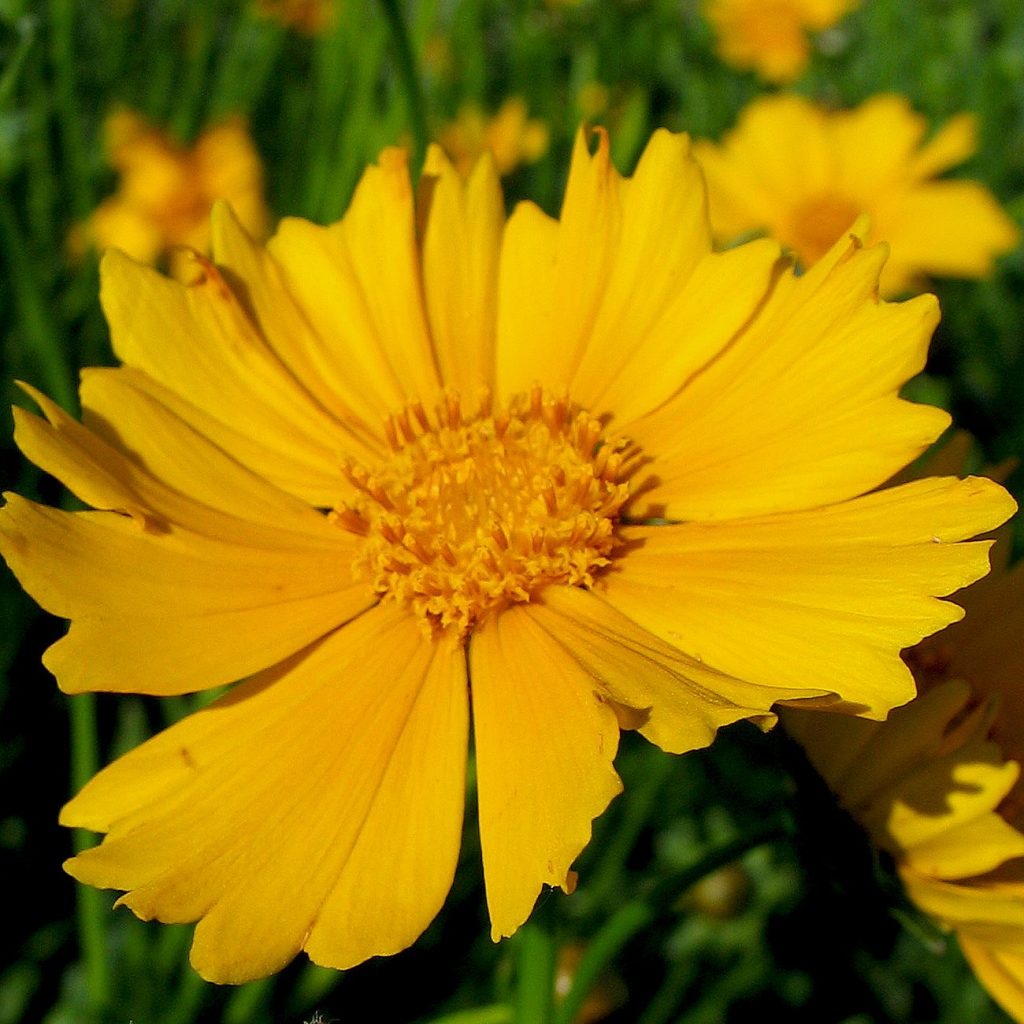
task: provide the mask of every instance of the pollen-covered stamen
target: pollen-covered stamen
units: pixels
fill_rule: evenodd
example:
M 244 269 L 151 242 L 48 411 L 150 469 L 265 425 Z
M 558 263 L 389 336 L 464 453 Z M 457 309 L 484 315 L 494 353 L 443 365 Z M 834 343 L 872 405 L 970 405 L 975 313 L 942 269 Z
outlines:
M 535 388 L 513 399 L 505 409 L 493 409 L 490 391 L 482 390 L 476 414 L 467 417 L 458 394 L 446 391 L 430 416 L 419 402 L 388 417 L 383 428 L 393 454 L 372 469 L 346 461 L 341 470 L 359 496 L 334 510 L 333 519 L 341 527 L 362 538 L 354 565 L 382 598 L 406 602 L 434 634 L 465 635 L 487 612 L 509 603 L 529 601 L 545 584 L 591 585 L 594 573 L 607 563 L 618 544 L 616 529 L 619 513 L 630 494 L 621 445 L 601 439 L 602 425 L 586 412 Z

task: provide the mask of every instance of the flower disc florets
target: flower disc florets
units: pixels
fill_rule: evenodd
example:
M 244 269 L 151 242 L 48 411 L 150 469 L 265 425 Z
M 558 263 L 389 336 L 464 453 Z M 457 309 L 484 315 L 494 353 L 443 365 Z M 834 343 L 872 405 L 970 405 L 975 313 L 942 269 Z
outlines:
M 551 399 L 538 387 L 511 400 L 505 410 L 493 411 L 488 393 L 483 394 L 475 417 L 464 419 L 458 395 L 448 392 L 431 417 L 419 402 L 388 419 L 385 429 L 393 455 L 372 470 L 348 461 L 342 468 L 360 496 L 332 513 L 340 526 L 365 538 L 355 559 L 355 568 L 382 598 L 406 602 L 422 620 L 430 634 L 464 637 L 485 614 L 507 604 L 527 602 L 546 583 L 591 586 L 594 572 L 607 564 L 618 543 L 616 528 L 619 512 L 629 496 L 629 484 L 619 481 L 624 461 L 618 445 L 601 439 L 601 423 L 564 399 Z

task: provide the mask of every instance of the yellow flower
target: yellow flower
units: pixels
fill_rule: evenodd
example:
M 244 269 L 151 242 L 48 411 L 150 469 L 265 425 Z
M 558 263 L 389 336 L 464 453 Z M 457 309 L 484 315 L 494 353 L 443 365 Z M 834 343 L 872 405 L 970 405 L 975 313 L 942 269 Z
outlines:
M 992 272 L 994 259 L 1018 245 L 1019 232 L 984 185 L 970 180 L 934 180 L 936 175 L 968 158 L 976 149 L 974 118 L 966 114 L 954 118 L 927 143 L 922 143 L 927 124 L 899 95 L 878 95 L 851 111 L 829 112 L 798 96 L 784 95 L 755 99 L 741 115 L 738 125 L 720 145 L 701 141 L 694 148 L 707 176 L 712 224 L 717 238 L 724 242 L 752 232 L 766 232 L 794 251 L 806 266 L 822 258 L 862 212 L 870 216 L 869 240 L 885 240 L 891 247 L 891 257 L 882 276 L 882 292 L 891 295 L 918 285 L 923 275 L 982 277 Z
M 923 692 L 913 702 L 894 711 L 886 722 L 872 722 L 793 710 L 784 712 L 785 727 L 795 735 L 842 804 L 865 827 L 877 845 L 892 854 L 909 897 L 945 930 L 954 932 L 965 955 L 983 984 L 1015 1019 L 1024 1022 L 1024 790 L 1018 762 L 1024 753 L 1024 653 L 1020 641 L 1024 620 L 1024 562 L 1010 571 L 996 572 L 961 595 L 966 618 L 914 648 L 907 656 Z
M 211 204 L 217 199 L 229 200 L 247 231 L 261 239 L 267 232 L 267 215 L 263 195 L 261 163 L 241 120 L 235 119 L 207 129 L 190 150 L 182 147 L 131 111 L 121 110 L 112 114 L 105 125 L 110 162 L 120 174 L 119 191 L 99 206 L 88 222 L 72 234 L 71 249 L 81 251 L 89 244 L 100 250 L 115 246 L 142 262 L 151 263 L 174 247 L 191 247 L 204 252 L 209 249 Z
M 233 983 L 274 972 L 303 948 L 315 962 L 341 968 L 409 946 L 438 912 L 453 879 L 461 832 L 471 693 L 483 866 L 494 939 L 520 926 L 544 884 L 572 889 L 572 864 L 620 783 L 613 766 L 620 728 L 635 729 L 668 752 L 708 745 L 720 725 L 749 717 L 768 727 L 777 700 L 838 699 L 875 718 L 914 695 L 900 650 L 961 616 L 943 597 L 987 572 L 987 543 L 957 543 L 1006 519 L 1014 503 L 990 480 L 933 479 L 870 493 L 947 426 L 947 414 L 897 397 L 904 380 L 921 369 L 938 311 L 932 296 L 886 305 L 874 293 L 885 252 L 846 239 L 808 275 L 794 276 L 769 240 L 713 254 L 702 182 L 685 137 L 657 132 L 628 181 L 613 169 L 604 132 L 593 155 L 580 132 L 559 221 L 523 202 L 506 221 L 496 171 L 485 156 L 466 183 L 432 146 L 417 205 L 402 152 L 390 149 L 364 175 L 344 220 L 328 228 L 287 219 L 265 249 L 252 243 L 224 204 L 213 212 L 213 255 L 185 286 L 112 251 L 104 258 L 101 296 L 122 368 L 84 371 L 84 427 L 37 394 L 47 421 L 16 409 L 18 445 L 96 511 L 60 512 L 10 494 L 0 516 L 0 548 L 29 593 L 72 628 L 44 657 L 63 689 L 175 694 L 249 680 L 106 768 L 62 810 L 63 823 L 108 833 L 103 843 L 67 863 L 79 881 L 127 891 L 121 901 L 146 920 L 197 921 L 191 961 L 205 978 Z
M 305 35 L 314 36 L 323 34 L 333 26 L 337 15 L 336 0 L 254 0 L 254 10 L 259 16 L 277 21 L 286 27 L 290 27 Z
M 857 0 L 704 0 L 703 12 L 713 26 L 717 36 L 717 52 L 725 62 L 742 69 L 752 69 L 765 80 L 777 83 L 787 83 L 796 80 L 805 69 L 809 58 L 810 47 L 807 33 L 821 31 L 832 26 L 857 5 Z
M 526 103 L 521 97 L 510 97 L 489 120 L 480 108 L 472 103 L 464 105 L 460 110 L 457 118 L 440 132 L 438 140 L 461 175 L 468 176 L 482 153 L 489 152 L 500 175 L 507 175 L 522 165 L 536 162 L 547 152 L 549 141 L 548 127 L 543 121 L 529 118 Z

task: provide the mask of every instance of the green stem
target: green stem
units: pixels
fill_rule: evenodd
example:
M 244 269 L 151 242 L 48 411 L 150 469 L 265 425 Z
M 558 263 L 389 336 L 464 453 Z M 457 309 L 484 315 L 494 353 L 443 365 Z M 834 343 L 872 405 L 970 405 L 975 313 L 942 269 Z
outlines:
M 223 1024 L 246 1024 L 258 1016 L 258 1011 L 268 1003 L 273 986 L 274 978 L 267 978 L 244 984 L 233 991 L 226 1004 L 222 1018 Z
M 39 370 L 42 385 L 52 399 L 69 412 L 73 412 L 77 406 L 70 368 L 66 361 L 59 334 L 37 276 L 21 229 L 13 210 L 5 198 L 0 198 L 0 242 L 7 258 L 8 271 L 21 323 Z
M 686 891 L 703 878 L 729 864 L 756 847 L 781 838 L 789 833 L 783 819 L 777 817 L 755 832 L 741 837 L 712 851 L 695 865 L 662 879 L 640 900 L 629 903 L 616 912 L 597 933 L 587 947 L 577 967 L 570 990 L 558 1008 L 554 1018 L 554 1024 L 572 1024 L 581 1009 L 586 998 L 607 966 L 633 937 L 650 926 L 658 917 L 672 911 L 676 896 Z
M 76 912 L 80 950 L 84 968 L 87 997 L 90 1007 L 96 1011 L 109 1005 L 111 988 L 106 947 L 105 923 L 108 899 L 101 890 L 79 884 L 76 888 Z M 79 791 L 98 769 L 98 753 L 95 696 L 89 692 L 69 697 L 69 708 L 71 735 L 71 786 L 74 793 Z M 79 853 L 95 845 L 96 836 L 87 830 L 75 829 L 71 832 L 74 852 Z
M 505 1004 L 495 1004 L 489 1006 L 455 1012 L 434 1020 L 430 1024 L 513 1024 L 513 1009 Z
M 414 142 L 413 167 L 417 175 L 425 155 L 428 138 L 424 100 L 418 72 L 407 29 L 399 7 L 398 0 L 380 0 L 394 43 L 402 85 L 406 95 L 410 125 Z
M 514 1024 L 547 1024 L 552 1018 L 556 961 L 556 947 L 552 934 L 541 922 L 542 914 L 537 919 L 523 926 L 516 937 L 518 948 L 517 973 L 513 1019 Z
M 21 18 L 14 24 L 19 37 L 14 52 L 7 58 L 7 65 L 0 76 L 0 107 L 6 107 L 10 102 L 23 70 L 26 64 L 26 59 L 36 40 L 36 22 L 29 18 Z
M 207 983 L 185 961 L 181 981 L 174 991 L 173 1000 L 167 1013 L 162 1019 L 161 1024 L 188 1024 L 196 1020 L 208 987 Z
M 191 42 L 185 65 L 184 81 L 176 91 L 177 103 L 171 122 L 171 128 L 178 141 L 187 144 L 192 142 L 198 128 L 199 112 L 205 98 L 205 92 L 210 76 L 208 72 L 215 39 L 215 19 L 212 5 L 198 4 L 189 27 Z
M 662 984 L 646 1007 L 636 1024 L 665 1024 L 678 1017 L 677 1009 L 685 993 L 697 976 L 699 969 L 696 958 L 687 958 L 682 961 L 671 965 Z
M 571 988 L 558 1008 L 555 1017 L 555 1024 L 573 1024 L 587 997 L 605 968 L 634 936 L 652 923 L 657 911 L 649 902 L 632 902 L 619 909 L 602 927 L 588 945 L 576 969 Z
M 50 0 L 49 7 L 50 51 L 51 67 L 54 84 L 54 107 L 68 173 L 63 178 L 70 183 L 73 214 L 77 220 L 85 219 L 91 212 L 94 205 L 89 184 L 92 178 L 82 130 L 83 123 L 76 90 L 76 70 L 80 65 L 80 56 L 74 50 L 75 0 Z
M 676 762 L 674 758 L 662 756 L 648 759 L 644 765 L 644 772 L 638 784 L 630 789 L 630 800 L 620 808 L 622 816 L 603 848 L 600 861 L 588 878 L 585 892 L 590 906 L 598 907 L 607 902 L 621 885 L 624 867 L 642 830 L 648 821 L 658 795 L 674 769 Z

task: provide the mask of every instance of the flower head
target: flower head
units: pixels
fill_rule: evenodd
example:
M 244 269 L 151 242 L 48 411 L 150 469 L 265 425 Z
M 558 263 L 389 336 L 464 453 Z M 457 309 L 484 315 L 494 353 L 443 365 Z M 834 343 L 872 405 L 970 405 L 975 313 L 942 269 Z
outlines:
M 113 246 L 144 262 L 151 263 L 175 247 L 190 247 L 205 253 L 210 241 L 210 212 L 214 201 L 221 198 L 230 202 L 245 229 L 260 239 L 267 231 L 267 211 L 264 203 L 261 162 L 242 121 L 237 118 L 207 129 L 191 148 L 184 148 L 132 111 L 120 110 L 109 116 L 105 128 L 109 160 L 121 177 L 117 194 L 105 200 L 72 236 L 72 248 L 81 251 L 89 243 L 100 251 Z
M 1024 620 L 1024 562 L 1007 571 L 1003 566 L 962 594 L 965 618 L 906 653 L 922 694 L 881 723 L 787 709 L 783 719 L 845 808 L 864 826 L 876 845 L 892 855 L 909 898 L 944 930 L 953 932 L 979 979 L 1016 1020 L 1024 1022 L 1024 785 L 1018 764 L 1024 753 L 1024 718 L 1021 695 L 1024 685 L 1024 656 L 1019 640 Z
M 63 479 L 94 511 L 66 513 L 10 495 L 0 517 L 0 549 L 29 592 L 72 628 L 44 657 L 63 689 L 179 694 L 248 678 L 224 697 L 112 763 L 64 808 L 62 822 L 107 833 L 103 843 L 68 862 L 76 879 L 126 891 L 120 900 L 146 919 L 198 921 L 191 960 L 205 977 L 232 983 L 276 971 L 302 948 L 318 963 L 341 967 L 407 947 L 437 913 L 453 880 L 461 829 L 471 696 L 484 877 L 495 939 L 523 923 L 543 884 L 573 888 L 572 864 L 620 783 L 612 764 L 622 727 L 676 753 L 709 744 L 719 726 L 747 717 L 770 726 L 775 701 L 813 698 L 878 718 L 914 693 L 899 651 L 961 615 L 941 598 L 987 571 L 987 544 L 959 542 L 1006 519 L 1014 504 L 993 482 L 941 478 L 870 493 L 947 426 L 945 413 L 899 399 L 898 388 L 921 367 L 938 312 L 931 296 L 892 306 L 875 295 L 884 252 L 845 238 L 811 273 L 795 277 L 768 240 L 713 254 L 700 174 L 684 138 L 657 132 L 628 181 L 613 169 L 603 132 L 593 153 L 580 133 L 559 221 L 523 202 L 506 221 L 494 163 L 486 156 L 464 182 L 436 146 L 430 152 L 417 206 L 401 151 L 388 151 L 365 173 L 344 220 L 327 228 L 287 219 L 265 249 L 253 243 L 225 205 L 214 209 L 212 262 L 197 255 L 190 282 L 172 281 L 114 251 L 103 262 L 102 300 L 122 367 L 84 372 L 81 425 L 38 394 L 45 420 L 17 409 L 17 441 L 32 461 Z
M 440 143 L 460 174 L 468 175 L 484 152 L 490 153 L 499 174 L 503 176 L 511 173 L 523 164 L 535 163 L 547 152 L 549 141 L 548 127 L 543 121 L 529 118 L 526 103 L 521 97 L 509 97 L 492 117 L 488 118 L 480 108 L 472 103 L 464 105 L 460 110 L 457 118 L 441 131 L 438 138 Z
M 800 77 L 807 65 L 810 51 L 808 32 L 818 32 L 831 27 L 857 5 L 857 0 L 704 0 L 703 11 L 717 33 L 717 52 L 725 62 L 742 69 L 752 69 L 765 80 L 776 83 L 789 83 Z
M 701 141 L 694 148 L 707 176 L 712 224 L 717 238 L 725 242 L 753 232 L 766 232 L 793 251 L 806 267 L 823 257 L 862 212 L 869 215 L 869 239 L 888 242 L 892 253 L 882 276 L 882 292 L 891 295 L 918 285 L 924 275 L 982 277 L 992 272 L 994 260 L 1018 244 L 1019 232 L 983 184 L 967 180 L 935 181 L 935 176 L 969 157 L 976 150 L 974 117 L 964 114 L 953 119 L 928 142 L 923 143 L 927 123 L 899 95 L 878 95 L 853 110 L 832 112 L 791 94 L 753 100 L 721 145 Z

